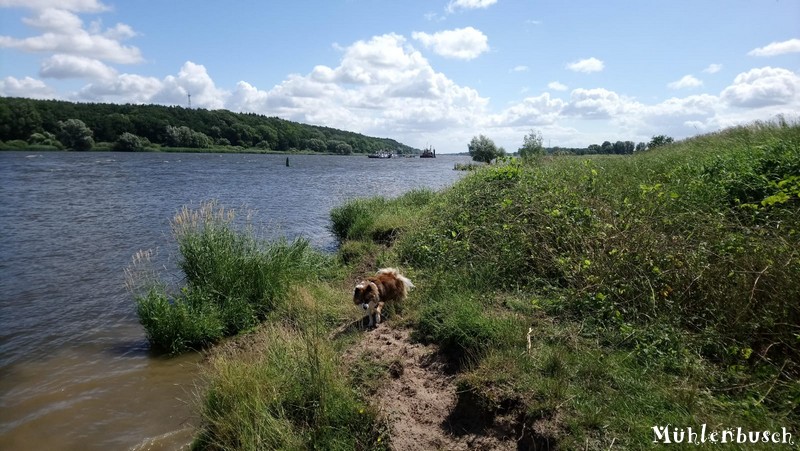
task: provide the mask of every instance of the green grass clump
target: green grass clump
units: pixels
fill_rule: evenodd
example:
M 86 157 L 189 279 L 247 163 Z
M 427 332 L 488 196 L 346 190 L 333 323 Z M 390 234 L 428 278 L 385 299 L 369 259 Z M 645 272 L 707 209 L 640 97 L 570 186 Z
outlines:
M 489 308 L 492 303 L 485 293 L 474 292 L 460 287 L 446 276 L 441 275 L 424 283 L 424 287 L 414 297 L 424 298 L 426 302 L 418 307 L 418 317 L 415 323 L 417 337 L 423 341 L 437 343 L 442 350 L 463 363 L 480 358 L 487 349 L 518 342 L 524 337 L 525 321 L 522 317 L 511 312 L 502 312 Z
M 265 327 L 254 336 L 248 337 L 252 349 L 243 356 L 222 352 L 215 354 L 210 361 L 201 408 L 203 426 L 193 448 L 212 450 L 314 449 L 346 450 L 359 449 L 387 449 L 387 436 L 376 412 L 360 399 L 350 386 L 336 354 L 328 342 L 311 332 L 271 325 Z
M 312 249 L 306 240 L 300 239 L 290 242 L 283 240 L 268 241 L 260 239 L 249 226 L 236 227 L 234 210 L 228 210 L 214 202 L 203 203 L 197 211 L 185 207 L 172 221 L 173 234 L 178 243 L 180 258 L 178 264 L 185 276 L 186 285 L 176 294 L 169 294 L 165 284 L 150 275 L 143 279 L 130 281 L 132 286 L 145 286 L 144 294 L 136 297 L 138 316 L 152 344 L 173 354 L 200 348 L 225 336 L 233 335 L 256 326 L 285 299 L 292 285 L 316 277 L 329 265 L 330 258 Z M 139 273 L 130 270 L 131 275 Z
M 186 291 L 174 299 L 170 299 L 164 291 L 152 288 L 144 296 L 137 298 L 137 314 L 150 342 L 171 354 L 178 354 L 193 348 L 203 347 L 215 342 L 224 335 L 225 325 L 220 308 L 212 301 L 204 296 L 202 292 L 196 290 Z
M 335 237 L 341 242 L 348 240 L 361 240 L 372 241 L 384 244 L 391 244 L 402 231 L 409 228 L 415 219 L 419 217 L 423 208 L 429 204 L 436 194 L 432 190 L 418 189 L 405 194 L 395 199 L 388 199 L 381 197 L 365 199 L 355 199 L 333 209 L 330 214 L 331 220 L 331 230 Z

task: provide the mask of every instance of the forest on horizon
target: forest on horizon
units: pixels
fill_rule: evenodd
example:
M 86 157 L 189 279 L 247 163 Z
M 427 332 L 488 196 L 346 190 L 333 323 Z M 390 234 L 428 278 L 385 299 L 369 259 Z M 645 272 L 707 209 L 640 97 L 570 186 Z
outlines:
M 416 153 L 420 151 L 390 138 L 378 138 L 328 127 L 304 124 L 279 118 L 250 113 L 236 113 L 226 110 L 212 110 L 174 106 L 131 104 L 81 103 L 58 100 L 40 100 L 21 98 L 0 97 L 0 140 L 6 148 L 14 147 L 12 143 L 79 150 L 91 150 L 96 143 L 106 143 L 104 147 L 119 150 L 150 150 L 165 147 L 192 148 L 226 148 L 257 149 L 265 151 L 308 151 L 344 154 L 387 151 L 404 154 Z

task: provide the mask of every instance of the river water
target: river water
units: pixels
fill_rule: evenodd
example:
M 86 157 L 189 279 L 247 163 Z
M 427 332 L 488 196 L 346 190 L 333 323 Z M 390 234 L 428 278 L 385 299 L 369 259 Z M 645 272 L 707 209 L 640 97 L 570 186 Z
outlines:
M 196 353 L 174 358 L 152 355 L 135 314 L 134 303 L 124 284 L 124 269 L 138 249 L 158 249 L 160 258 L 174 259 L 174 246 L 169 235 L 169 220 L 183 205 L 198 206 L 201 201 L 216 199 L 225 207 L 255 209 L 255 222 L 278 236 L 305 236 L 319 249 L 334 250 L 335 242 L 327 229 L 329 209 L 355 197 L 382 195 L 393 197 L 420 186 L 437 189 L 453 184 L 464 173 L 452 170 L 455 162 L 466 162 L 466 157 L 444 156 L 434 159 L 371 159 L 361 156 L 290 156 L 288 168 L 285 155 L 133 153 L 0 152 L 0 395 L 0 450 L 176 449 L 192 440 L 194 394 L 200 356 Z

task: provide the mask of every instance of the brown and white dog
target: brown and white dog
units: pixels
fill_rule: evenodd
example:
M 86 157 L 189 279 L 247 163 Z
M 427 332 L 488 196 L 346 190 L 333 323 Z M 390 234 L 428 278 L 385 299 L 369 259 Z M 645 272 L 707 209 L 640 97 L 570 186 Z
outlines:
M 413 283 L 406 277 L 402 275 L 395 268 L 385 268 L 379 270 L 375 276 L 367 278 L 356 285 L 354 292 L 353 300 L 354 304 L 368 310 L 369 320 L 369 328 L 381 322 L 381 311 L 385 303 L 392 301 L 402 301 L 407 295 L 409 289 L 414 288 Z

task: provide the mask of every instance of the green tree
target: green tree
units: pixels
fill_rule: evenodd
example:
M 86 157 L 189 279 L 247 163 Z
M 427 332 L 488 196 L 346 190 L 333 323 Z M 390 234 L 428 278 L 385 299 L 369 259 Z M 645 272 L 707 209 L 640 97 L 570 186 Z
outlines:
M 211 146 L 212 142 L 210 138 L 203 133 L 195 131 L 185 126 L 176 127 L 170 126 L 166 126 L 166 137 L 165 142 L 167 146 L 176 147 L 199 148 L 207 148 Z
M 505 154 L 505 152 L 498 148 L 492 140 L 483 135 L 473 138 L 468 146 L 469 154 L 474 161 L 489 163 L 496 158 Z
M 653 136 L 648 146 L 649 149 L 652 149 L 670 144 L 674 142 L 673 138 L 665 135 L 656 135 L 658 136 Z
M 307 140 L 306 144 L 306 148 L 315 152 L 325 152 L 327 149 L 327 144 L 324 140 L 317 138 L 312 138 Z
M 116 151 L 140 151 L 144 150 L 145 146 L 145 140 L 138 136 L 128 132 L 124 132 L 126 133 L 121 134 L 117 140 L 114 144 L 113 149 Z
M 352 153 L 353 149 L 351 145 L 347 143 L 343 142 L 341 142 L 336 145 L 335 150 L 337 154 L 345 155 L 349 155 Z
M 92 130 L 88 128 L 84 122 L 78 119 L 70 119 L 58 122 L 59 131 L 58 136 L 59 141 L 68 149 L 83 151 L 91 150 L 94 144 L 93 134 Z
M 543 138 L 541 133 L 532 129 L 529 134 L 525 135 L 523 139 L 523 145 L 518 149 L 519 156 L 523 159 L 532 159 L 539 158 L 545 155 L 545 150 L 543 146 Z
M 55 135 L 49 132 L 45 131 L 41 133 L 33 133 L 29 138 L 27 142 L 32 145 L 38 145 L 51 146 L 59 148 L 63 147 L 61 143 L 57 139 Z

